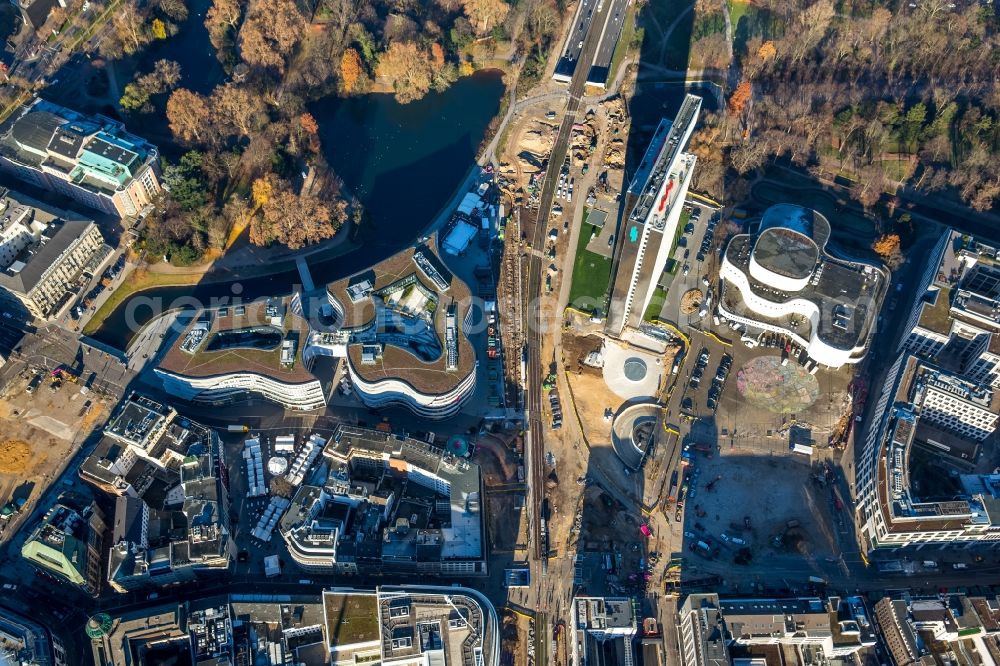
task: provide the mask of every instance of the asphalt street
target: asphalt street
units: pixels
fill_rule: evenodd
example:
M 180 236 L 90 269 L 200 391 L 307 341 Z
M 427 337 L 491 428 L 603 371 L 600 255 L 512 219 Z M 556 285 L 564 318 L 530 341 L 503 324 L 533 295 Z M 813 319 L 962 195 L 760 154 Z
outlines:
M 627 12 L 628 0 L 603 0 L 611 5 L 606 15 L 606 19 L 602 29 L 600 43 L 588 71 L 588 84 L 604 86 L 609 76 L 611 62 L 622 31 L 623 25 Z

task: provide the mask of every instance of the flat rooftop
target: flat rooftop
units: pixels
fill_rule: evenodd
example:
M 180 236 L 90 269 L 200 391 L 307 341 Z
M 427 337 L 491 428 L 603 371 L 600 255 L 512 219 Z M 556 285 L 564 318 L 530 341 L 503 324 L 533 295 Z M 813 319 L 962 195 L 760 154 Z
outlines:
M 635 628 L 636 624 L 636 618 L 631 599 L 624 597 L 579 597 L 574 600 L 577 629 L 598 630 Z
M 398 378 L 422 394 L 445 394 L 475 370 L 476 354 L 464 333 L 457 334 L 457 368 L 448 370 L 448 355 L 445 351 L 448 310 L 454 308 L 459 330 L 471 306 L 472 296 L 467 286 L 444 266 L 431 243 L 409 248 L 366 270 L 328 285 L 328 294 L 338 302 L 343 312 L 342 331 L 349 333 L 348 358 L 355 372 L 369 383 Z M 416 299 L 388 294 L 382 291 L 397 285 L 402 289 L 434 295 L 418 301 L 424 306 L 417 312 L 408 306 Z M 404 319 L 418 324 L 408 331 L 399 332 L 386 330 L 397 320 Z M 382 344 L 381 358 L 362 358 L 364 345 Z M 393 313 L 376 321 L 377 311 Z
M 997 248 L 952 229 L 945 232 L 943 252 L 938 256 L 938 268 L 921 308 L 919 326 L 943 336 L 950 335 L 955 320 L 995 332 L 1000 328 L 1000 265 Z
M 450 595 L 395 592 L 379 592 L 379 616 L 381 627 L 383 657 L 387 659 L 413 658 L 429 652 L 438 654 L 444 659 L 440 663 L 467 666 L 474 666 L 479 663 L 475 655 L 483 649 L 484 623 L 483 612 L 478 603 L 463 595 Z
M 282 351 L 280 342 L 272 348 L 262 349 L 247 347 L 224 348 L 212 350 L 213 342 L 220 333 L 241 331 L 257 327 L 264 329 L 272 326 L 268 312 L 268 301 L 257 301 L 240 306 L 206 309 L 199 311 L 166 353 L 159 366 L 162 370 L 179 375 L 193 377 L 209 377 L 240 372 L 251 372 L 287 383 L 304 383 L 316 379 L 304 366 L 301 356 L 309 331 L 307 322 L 293 312 L 284 298 L 284 315 L 281 327 L 274 327 L 283 340 L 293 340 L 296 348 L 293 363 L 289 366 L 281 362 Z M 208 326 L 197 345 L 190 343 L 194 329 L 208 321 Z
M 323 451 L 325 456 L 346 461 L 354 450 L 374 454 L 383 459 L 396 459 L 405 461 L 448 480 L 454 499 L 479 491 L 480 483 L 480 468 L 476 463 L 447 455 L 445 450 L 423 441 L 377 430 L 341 424 Z
M 327 630 L 327 639 L 332 650 L 357 644 L 375 642 L 379 641 L 379 608 L 378 599 L 375 593 L 347 592 L 345 593 L 329 591 L 323 593 L 324 619 Z
M 827 345 L 840 349 L 852 349 L 862 345 L 871 333 L 888 285 L 888 276 L 883 268 L 865 262 L 842 259 L 830 253 L 825 246 L 829 235 L 829 223 L 821 214 L 805 209 L 780 205 L 779 215 L 765 214 L 758 234 L 740 234 L 731 239 L 726 249 L 726 259 L 744 274 L 755 296 L 776 303 L 804 300 L 814 303 L 819 311 L 817 337 Z M 778 274 L 798 278 L 811 277 L 805 287 L 795 292 L 786 292 L 758 281 L 750 273 L 751 256 L 764 267 Z M 725 282 L 721 296 L 729 307 L 737 310 L 744 307 L 741 291 Z M 787 207 L 810 213 L 793 218 L 783 212 Z M 761 314 L 749 313 L 753 318 L 761 318 Z M 791 227 L 776 226 L 788 223 Z

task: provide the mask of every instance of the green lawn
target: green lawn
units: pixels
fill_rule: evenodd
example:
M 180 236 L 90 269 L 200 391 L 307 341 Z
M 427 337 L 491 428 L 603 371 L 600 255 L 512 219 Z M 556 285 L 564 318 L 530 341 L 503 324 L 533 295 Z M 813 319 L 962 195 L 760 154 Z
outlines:
M 584 224 L 581 229 L 575 259 L 568 305 L 583 311 L 591 312 L 597 307 L 603 307 L 605 302 L 611 275 L 612 264 L 611 260 L 586 249 L 592 233 L 599 233 L 598 229 L 592 225 Z
M 652 321 L 658 318 L 666 297 L 667 291 L 659 286 L 655 290 L 649 305 L 646 309 L 643 317 L 645 321 Z
M 728 9 L 730 16 L 730 21 L 735 35 L 740 21 L 748 11 L 751 3 L 747 0 L 728 0 Z
M 672 257 L 677 247 L 679 240 L 684 233 L 684 229 L 690 221 L 691 213 L 686 209 L 682 209 L 680 217 L 674 236 L 671 249 L 668 256 Z
M 83 329 L 83 335 L 90 335 L 96 332 L 101 326 L 106 318 L 128 297 L 140 291 L 154 287 L 194 285 L 201 281 L 204 273 L 176 274 L 153 273 L 138 269 L 124 279 L 91 318 Z

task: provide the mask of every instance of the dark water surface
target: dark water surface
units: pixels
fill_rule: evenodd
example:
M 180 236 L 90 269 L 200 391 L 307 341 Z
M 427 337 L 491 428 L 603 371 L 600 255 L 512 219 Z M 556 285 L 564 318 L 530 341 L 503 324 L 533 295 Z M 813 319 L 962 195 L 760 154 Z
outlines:
M 390 95 L 376 94 L 347 99 L 332 97 L 315 102 L 309 108 L 318 121 L 325 156 L 350 191 L 361 200 L 368 214 L 361 233 L 362 247 L 342 256 L 308 265 L 315 284 L 319 285 L 352 274 L 384 259 L 413 243 L 442 209 L 475 162 L 475 152 L 498 109 L 504 88 L 499 71 L 486 71 L 459 80 L 442 93 L 432 93 L 421 100 L 403 106 Z M 122 350 L 141 324 L 166 309 L 238 295 L 242 300 L 291 293 L 300 280 L 296 270 L 263 277 L 190 286 L 153 288 L 129 297 L 110 315 L 93 338 Z
M 217 84 L 225 78 L 225 73 L 210 42 L 208 31 L 204 24 L 206 13 L 213 0 L 187 0 L 188 16 L 184 22 L 178 25 L 178 33 L 162 41 L 155 41 L 145 49 L 138 61 L 138 73 L 145 73 L 152 70 L 154 63 L 161 59 L 176 61 L 181 66 L 181 79 L 179 86 L 205 95 L 210 94 Z M 130 128 L 141 134 L 141 128 Z M 123 86 L 129 79 L 122 81 Z M 128 76 L 127 70 L 123 75 Z
M 377 94 L 349 98 L 329 97 L 308 106 L 318 122 L 325 156 L 348 190 L 363 202 L 370 219 L 364 238 L 370 252 L 372 244 L 399 247 L 413 239 L 428 222 L 439 212 L 476 158 L 475 152 L 490 122 L 497 113 L 504 89 L 500 71 L 483 71 L 459 80 L 442 93 L 431 93 L 422 99 L 405 105 L 397 103 L 391 95 Z

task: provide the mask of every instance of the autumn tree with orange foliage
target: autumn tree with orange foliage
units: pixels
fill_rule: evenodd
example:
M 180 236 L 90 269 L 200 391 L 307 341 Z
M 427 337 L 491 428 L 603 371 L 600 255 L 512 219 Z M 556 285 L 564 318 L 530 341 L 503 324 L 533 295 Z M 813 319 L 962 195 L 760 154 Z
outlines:
M 347 93 L 355 92 L 364 73 L 363 64 L 360 56 L 357 50 L 352 47 L 348 47 L 344 52 L 341 58 L 340 67 L 340 74 L 343 91 Z
M 436 42 L 431 44 L 430 51 L 432 65 L 436 68 L 440 68 L 444 66 L 445 62 L 445 56 L 443 48 L 440 43 Z
M 881 257 L 885 258 L 892 255 L 900 250 L 900 238 L 898 234 L 892 233 L 888 233 L 882 235 L 873 242 L 872 249 Z
M 729 108 L 733 115 L 737 116 L 741 115 L 747 104 L 750 100 L 752 93 L 752 87 L 749 81 L 743 79 L 734 91 L 729 100 Z
M 886 233 L 875 240 L 872 244 L 872 250 L 893 270 L 897 269 L 903 262 L 903 256 L 901 250 L 901 241 L 899 235 L 895 233 Z
M 318 153 L 320 148 L 319 131 L 319 126 L 314 116 L 308 112 L 303 112 L 298 118 L 300 128 L 305 135 L 305 143 L 309 151 L 313 153 Z
M 299 117 L 299 121 L 302 128 L 307 134 L 317 134 L 319 130 L 318 124 L 314 116 L 308 112 L 304 112 Z

